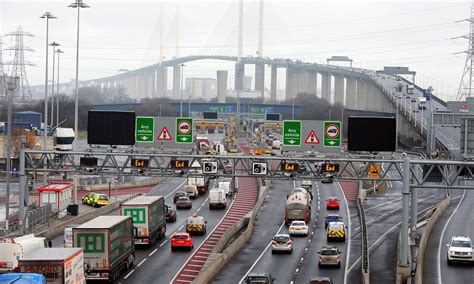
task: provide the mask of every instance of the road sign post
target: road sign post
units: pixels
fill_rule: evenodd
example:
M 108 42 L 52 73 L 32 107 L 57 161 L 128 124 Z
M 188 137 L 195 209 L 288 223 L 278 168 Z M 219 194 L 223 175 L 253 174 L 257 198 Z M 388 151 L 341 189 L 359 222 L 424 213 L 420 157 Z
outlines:
M 136 122 L 135 141 L 137 142 L 141 142 L 152 143 L 154 140 L 154 119 L 155 118 L 151 117 L 138 116 L 137 118 L 136 116 Z
M 192 132 L 193 124 L 193 119 L 191 118 L 176 118 L 176 143 L 192 143 L 193 141 L 193 130 Z
M 297 120 L 285 120 L 283 123 L 283 145 L 286 146 L 300 146 L 301 144 L 301 121 Z
M 340 147 L 341 145 L 341 122 L 339 121 L 325 121 L 324 124 L 324 147 Z

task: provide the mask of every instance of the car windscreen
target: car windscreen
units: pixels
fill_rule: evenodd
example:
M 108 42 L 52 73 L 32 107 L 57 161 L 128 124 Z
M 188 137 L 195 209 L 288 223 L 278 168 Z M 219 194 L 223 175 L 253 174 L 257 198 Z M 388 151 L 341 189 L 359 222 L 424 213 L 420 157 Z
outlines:
M 173 237 L 176 239 L 185 239 L 189 238 L 185 235 L 177 235 Z
M 463 247 L 467 248 L 471 247 L 471 243 L 468 241 L 453 241 L 451 246 L 456 247 Z
M 99 195 L 98 198 L 100 200 L 108 200 L 108 197 L 105 195 Z
M 323 250 L 321 253 L 321 255 L 329 256 L 333 256 L 338 255 L 337 251 L 335 250 Z
M 285 236 L 276 236 L 275 238 L 274 236 L 274 241 L 279 242 L 287 242 L 289 239 L 289 237 Z

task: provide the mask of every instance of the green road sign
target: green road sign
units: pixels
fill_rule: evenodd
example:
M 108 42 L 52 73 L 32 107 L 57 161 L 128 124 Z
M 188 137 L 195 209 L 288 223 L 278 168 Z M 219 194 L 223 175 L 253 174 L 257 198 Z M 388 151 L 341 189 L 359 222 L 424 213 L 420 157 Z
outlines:
M 152 143 L 154 140 L 154 118 L 152 117 L 147 117 L 139 116 L 137 117 L 136 118 L 136 126 L 135 141 L 138 142 L 145 142 Z
M 301 121 L 291 120 L 285 120 L 283 123 L 283 145 L 286 146 L 300 146 L 301 144 Z
M 339 121 L 325 121 L 324 124 L 324 147 L 340 147 L 341 145 L 341 122 Z
M 191 118 L 176 118 L 176 143 L 192 143 L 193 141 L 193 135 L 192 131 L 193 125 L 193 119 Z

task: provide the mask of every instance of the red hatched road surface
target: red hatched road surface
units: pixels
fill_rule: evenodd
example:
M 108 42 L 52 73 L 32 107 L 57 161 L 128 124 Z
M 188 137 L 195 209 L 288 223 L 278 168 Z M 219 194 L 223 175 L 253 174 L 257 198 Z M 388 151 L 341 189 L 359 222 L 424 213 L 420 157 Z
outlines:
M 358 189 L 358 182 L 350 181 L 341 181 L 339 182 L 348 202 L 355 203 L 356 203 L 357 199 Z
M 256 202 L 258 191 L 256 178 L 238 178 L 238 191 L 231 207 L 221 221 L 201 245 L 195 251 L 178 273 L 173 282 L 175 284 L 183 284 L 191 283 L 196 278 L 214 247 L 223 235 L 232 225 L 236 223 L 248 213 L 252 210 Z M 248 153 L 249 149 L 244 145 L 240 145 L 244 152 Z

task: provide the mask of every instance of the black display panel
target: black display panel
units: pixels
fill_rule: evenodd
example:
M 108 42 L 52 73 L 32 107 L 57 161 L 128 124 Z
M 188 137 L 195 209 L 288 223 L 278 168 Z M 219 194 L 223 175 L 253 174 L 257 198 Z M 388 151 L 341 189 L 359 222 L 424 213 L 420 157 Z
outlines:
M 266 114 L 266 120 L 269 121 L 280 121 L 280 114 L 278 113 L 269 113 L 271 114 Z
M 218 116 L 217 112 L 203 112 L 203 119 L 217 119 L 218 117 Z
M 136 116 L 135 112 L 125 111 L 94 111 L 92 110 L 88 112 L 88 136 L 87 138 L 88 144 L 103 145 L 124 145 L 129 146 L 135 144 L 135 120 Z
M 393 117 L 349 117 L 348 122 L 348 150 L 351 151 L 385 152 L 395 151 L 396 143 L 396 119 Z

